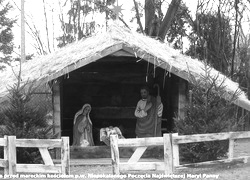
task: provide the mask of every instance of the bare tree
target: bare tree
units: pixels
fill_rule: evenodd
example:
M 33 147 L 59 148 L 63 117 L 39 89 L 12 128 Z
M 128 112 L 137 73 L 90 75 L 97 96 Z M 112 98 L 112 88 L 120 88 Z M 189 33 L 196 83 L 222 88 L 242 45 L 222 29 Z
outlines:
M 48 27 L 47 16 L 46 9 L 45 0 L 43 0 L 44 15 L 45 19 L 45 27 L 46 29 L 47 43 L 49 53 L 51 53 L 50 46 L 50 41 Z

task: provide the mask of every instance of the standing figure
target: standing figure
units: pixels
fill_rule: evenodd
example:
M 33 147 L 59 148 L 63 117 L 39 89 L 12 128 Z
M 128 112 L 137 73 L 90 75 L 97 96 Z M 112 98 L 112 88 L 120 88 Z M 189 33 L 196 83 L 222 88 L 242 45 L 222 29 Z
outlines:
M 149 95 L 149 89 L 146 85 L 140 89 L 141 96 L 142 98 L 137 104 L 137 106 L 134 113 L 137 118 L 136 128 L 135 133 L 138 138 L 143 137 L 157 137 L 161 136 L 161 120 L 163 108 L 163 105 L 161 101 L 161 97 L 158 95 L 155 99 L 155 97 Z
M 93 138 L 92 133 L 92 124 L 89 114 L 91 110 L 91 106 L 89 104 L 85 104 L 82 108 L 82 109 L 78 111 L 75 115 L 74 119 L 73 136 L 73 146 L 79 146 L 83 147 L 90 146 L 94 146 Z

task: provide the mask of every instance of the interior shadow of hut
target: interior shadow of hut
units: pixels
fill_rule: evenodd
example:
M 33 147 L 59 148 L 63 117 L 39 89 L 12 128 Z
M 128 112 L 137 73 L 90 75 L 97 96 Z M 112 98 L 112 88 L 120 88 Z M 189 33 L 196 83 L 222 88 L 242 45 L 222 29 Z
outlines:
M 139 61 L 138 63 L 136 57 L 116 57 L 108 56 L 96 62 L 87 65 L 72 72 L 61 81 L 62 107 L 61 106 L 62 116 L 61 124 L 62 136 L 69 136 L 71 145 L 73 141 L 73 119 L 75 114 L 85 103 L 89 103 L 92 107 L 90 114 L 90 118 L 93 124 L 93 137 L 95 146 L 86 148 L 74 148 L 74 151 L 79 153 L 72 153 L 70 158 L 110 157 L 110 148 L 100 141 L 100 129 L 102 128 L 111 126 L 120 128 L 124 137 L 127 138 L 135 138 L 135 133 L 136 119 L 134 115 L 134 111 L 137 103 L 140 98 L 140 87 L 146 83 L 146 76 L 151 90 L 151 94 L 156 96 L 156 89 L 152 89 L 155 83 L 159 84 L 161 90 L 160 91 L 164 108 L 163 112 L 162 133 L 170 132 L 172 131 L 174 111 L 177 110 L 178 102 L 177 96 L 178 94 L 178 77 L 174 75 L 168 76 L 163 69 L 159 68 L 154 69 L 155 66 L 145 61 Z M 135 148 L 129 148 L 125 149 L 121 148 L 121 157 L 130 157 Z M 148 152 L 144 153 L 150 155 L 154 154 L 158 157 L 160 153 L 161 149 L 149 148 Z

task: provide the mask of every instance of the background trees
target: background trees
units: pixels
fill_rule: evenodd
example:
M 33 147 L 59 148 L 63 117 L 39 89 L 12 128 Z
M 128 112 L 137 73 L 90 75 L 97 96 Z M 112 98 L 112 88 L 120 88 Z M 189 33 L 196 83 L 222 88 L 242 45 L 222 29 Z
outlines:
M 0 62 L 9 63 L 7 62 L 11 61 L 11 54 L 13 51 L 13 36 L 12 29 L 13 25 L 15 22 L 15 20 L 9 18 L 8 15 L 9 11 L 13 8 L 12 7 L 8 2 L 4 0 L 0 0 Z M 5 65 L 0 65 L 0 71 L 4 66 Z

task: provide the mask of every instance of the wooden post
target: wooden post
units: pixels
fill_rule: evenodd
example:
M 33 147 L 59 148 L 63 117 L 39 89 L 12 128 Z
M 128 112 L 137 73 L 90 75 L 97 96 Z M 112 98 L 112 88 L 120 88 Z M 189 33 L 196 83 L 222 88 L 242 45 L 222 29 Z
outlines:
M 232 139 L 232 132 L 229 132 L 230 136 L 229 137 L 229 148 L 228 155 L 228 159 L 233 159 L 234 147 L 234 139 Z
M 119 163 L 119 156 L 118 141 L 118 136 L 116 135 L 111 135 L 110 138 L 111 155 L 112 164 L 112 168 L 113 174 L 119 175 L 120 174 L 119 165 L 120 161 Z
M 8 136 L 7 147 L 7 151 L 8 163 L 9 173 L 7 174 L 12 175 L 16 174 L 16 136 Z
M 180 165 L 179 160 L 179 145 L 174 143 L 173 139 L 176 137 L 178 137 L 178 133 L 173 133 L 172 135 L 173 149 L 173 156 L 174 166 L 179 166 Z
M 183 119 L 185 115 L 185 111 L 184 108 L 187 102 L 186 92 L 187 90 L 187 81 L 183 80 L 184 79 L 179 78 L 178 91 L 178 118 Z
M 58 81 L 54 83 L 52 87 L 53 87 L 52 93 L 53 92 L 52 96 L 53 100 L 53 133 L 56 134 L 58 139 L 61 138 L 61 107 L 60 88 L 60 83 Z M 60 150 L 56 148 L 55 151 L 55 157 L 56 159 L 60 159 Z
M 4 138 L 6 142 L 6 146 L 4 146 L 4 159 L 8 161 L 6 162 L 10 162 L 8 160 L 8 143 L 7 145 L 8 141 L 8 136 L 6 135 L 5 134 Z M 8 163 L 7 165 L 4 169 L 4 174 L 9 174 L 9 168 Z
M 70 164 L 69 160 L 70 158 L 69 143 L 69 137 L 63 137 L 61 138 L 62 140 L 61 154 L 61 158 L 62 174 L 64 174 L 69 175 L 70 169 Z
M 172 134 L 165 134 L 163 135 L 164 151 L 164 160 L 165 170 L 165 174 L 172 174 L 173 172 L 173 155 L 172 138 Z

